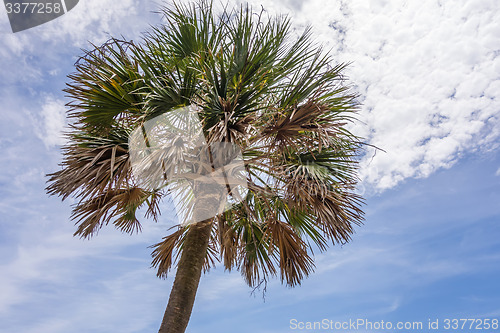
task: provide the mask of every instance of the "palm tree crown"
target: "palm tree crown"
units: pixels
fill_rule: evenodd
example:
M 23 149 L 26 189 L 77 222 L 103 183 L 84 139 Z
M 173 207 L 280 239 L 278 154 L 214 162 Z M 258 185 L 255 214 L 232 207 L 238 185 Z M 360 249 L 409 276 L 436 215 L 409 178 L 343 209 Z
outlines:
M 111 223 L 123 232 L 132 233 L 142 229 L 135 212 L 144 206 L 147 216 L 158 220 L 160 200 L 170 191 L 167 187 L 143 188 L 132 171 L 129 150 L 129 135 L 148 121 L 181 107 L 195 106 L 207 144 L 223 142 L 237 145 L 243 157 L 248 191 L 243 199 L 224 212 L 203 222 L 208 226 L 208 244 L 201 255 L 203 267 L 207 269 L 221 261 L 227 270 L 237 269 L 251 287 L 272 276 L 279 276 L 286 285 L 295 286 L 315 268 L 311 252 L 314 246 L 324 251 L 329 244 L 349 242 L 354 226 L 363 222 L 362 198 L 354 192 L 357 181 L 357 160 L 362 148 L 361 140 L 345 128 L 353 120 L 359 104 L 342 74 L 346 64 L 334 64 L 330 55 L 312 41 L 310 27 L 296 38 L 292 37 L 290 20 L 286 16 L 267 17 L 264 12 L 256 14 L 247 5 L 215 15 L 211 3 L 202 1 L 187 5 L 174 4 L 162 10 L 167 23 L 154 28 L 138 43 L 113 39 L 85 54 L 76 65 L 76 72 L 70 75 L 66 91 L 70 99 L 68 115 L 72 121 L 68 144 L 63 149 L 62 169 L 49 175 L 48 193 L 78 199 L 71 215 L 78 225 L 75 235 L 86 238 L 96 234 L 102 226 Z M 164 277 L 185 249 L 189 231 L 198 228 L 196 224 L 180 225 L 153 247 L 153 262 L 159 277 Z M 193 198 L 183 192 L 181 200 L 189 201 Z

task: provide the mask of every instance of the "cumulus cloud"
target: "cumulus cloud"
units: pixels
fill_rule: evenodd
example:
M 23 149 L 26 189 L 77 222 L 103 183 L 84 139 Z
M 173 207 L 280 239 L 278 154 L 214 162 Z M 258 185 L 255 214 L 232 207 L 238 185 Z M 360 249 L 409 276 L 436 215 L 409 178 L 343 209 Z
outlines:
M 453 2 L 431 0 L 415 1 L 383 0 L 366 1 L 362 0 L 326 2 L 319 0 L 310 0 L 297 7 L 293 1 L 285 0 L 263 5 L 272 12 L 280 12 L 286 6 L 298 28 L 312 23 L 318 40 L 329 45 L 336 60 L 343 62 L 352 62 L 347 74 L 360 94 L 363 105 L 359 117 L 366 125 L 353 128 L 355 132 L 386 152 L 368 153 L 362 164 L 362 179 L 379 190 L 390 188 L 410 177 L 426 177 L 440 168 L 449 168 L 466 152 L 496 148 L 495 141 L 500 135 L 500 101 L 498 95 L 500 88 L 500 2 L 492 0 L 464 0 Z
M 364 176 L 368 182 L 376 183 L 378 188 L 388 188 L 409 177 L 426 177 L 439 168 L 450 167 L 464 152 L 481 149 L 493 143 L 499 134 L 498 117 L 500 102 L 497 93 L 500 82 L 499 32 L 500 24 L 499 3 L 491 1 L 462 1 L 462 5 L 430 1 L 412 2 L 406 6 L 398 5 L 393 1 L 379 1 L 380 7 L 356 6 L 353 10 L 353 22 L 363 22 L 362 27 L 354 23 L 346 38 L 346 43 L 355 62 L 351 73 L 365 98 L 361 117 L 367 124 L 364 135 L 370 139 L 371 143 L 387 151 L 376 156 L 370 164 L 365 161 Z

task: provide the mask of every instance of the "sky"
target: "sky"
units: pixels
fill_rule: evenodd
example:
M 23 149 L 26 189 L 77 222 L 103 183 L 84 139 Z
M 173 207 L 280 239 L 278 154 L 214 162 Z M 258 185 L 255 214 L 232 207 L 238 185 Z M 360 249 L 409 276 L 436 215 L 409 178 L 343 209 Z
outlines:
M 368 151 L 361 163 L 359 192 L 366 197 L 364 226 L 357 227 L 351 243 L 315 255 L 316 271 L 298 287 L 290 289 L 275 280 L 269 282 L 265 292 L 247 287 L 238 272 L 225 272 L 220 266 L 202 277 L 188 332 L 293 332 L 309 322 L 345 322 L 361 320 L 372 323 L 372 327 L 362 326 L 350 331 L 396 332 L 374 328 L 373 323 L 423 322 L 423 329 L 410 329 L 405 332 L 427 332 L 428 323 L 437 321 L 442 331 L 447 319 L 500 319 L 500 45 L 500 3 L 496 0 L 417 1 L 391 0 L 357 0 L 347 1 L 251 0 L 254 9 L 263 7 L 267 13 L 288 13 L 298 33 L 311 24 L 317 42 L 326 45 L 337 62 L 351 62 L 346 73 L 363 102 L 358 123 L 350 129 L 384 151 Z M 165 280 L 157 279 L 150 265 L 150 245 L 157 243 L 176 222 L 172 206 L 166 203 L 159 223 L 145 221 L 142 234 L 129 236 L 107 227 L 90 241 L 72 237 L 75 227 L 69 219 L 72 202 L 45 195 L 46 174 L 59 169 L 67 100 L 62 91 L 77 59 L 93 43 L 98 45 L 113 36 L 140 42 L 141 34 L 161 19 L 155 12 L 160 1 L 136 0 L 80 0 L 77 6 L 62 17 L 26 31 L 11 33 L 5 7 L 0 8 L 0 152 L 0 332 L 74 333 L 93 332 L 155 332 L 159 327 L 172 283 L 173 273 Z

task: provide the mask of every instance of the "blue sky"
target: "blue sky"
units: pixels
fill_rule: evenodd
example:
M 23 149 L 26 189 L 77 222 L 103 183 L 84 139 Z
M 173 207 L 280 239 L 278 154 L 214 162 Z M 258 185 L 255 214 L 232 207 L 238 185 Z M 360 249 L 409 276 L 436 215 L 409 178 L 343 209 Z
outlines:
M 272 12 L 289 12 L 298 32 L 307 24 L 312 24 L 318 41 L 327 44 L 339 61 L 353 61 L 347 73 L 362 96 L 363 106 L 355 132 L 386 151 L 368 155 L 362 162 L 360 191 L 367 197 L 365 226 L 358 227 L 351 243 L 316 254 L 316 271 L 298 287 L 289 290 L 277 280 L 269 281 L 264 301 L 258 290 L 253 296 L 238 272 L 211 271 L 202 278 L 188 332 L 292 332 L 290 320 L 306 321 L 365 319 L 372 321 L 423 321 L 451 318 L 500 318 L 500 94 L 500 2 L 493 0 L 460 0 L 455 2 L 378 0 L 323 3 L 319 1 L 252 1 Z M 108 227 L 89 242 L 72 237 L 75 228 L 69 218 L 71 201 L 63 202 L 45 195 L 45 174 L 56 170 L 60 159 L 61 131 L 65 126 L 64 83 L 87 40 L 97 44 L 115 35 L 139 41 L 141 33 L 160 19 L 150 11 L 157 9 L 156 1 L 83 0 L 67 14 L 47 24 L 14 35 L 10 30 L 5 10 L 0 8 L 0 96 L 2 103 L 0 129 L 0 332 L 153 332 L 158 329 L 171 286 L 173 274 L 166 280 L 158 280 L 150 266 L 150 245 L 158 241 L 175 222 L 171 205 L 166 204 L 160 223 L 144 223 L 143 233 L 130 237 Z

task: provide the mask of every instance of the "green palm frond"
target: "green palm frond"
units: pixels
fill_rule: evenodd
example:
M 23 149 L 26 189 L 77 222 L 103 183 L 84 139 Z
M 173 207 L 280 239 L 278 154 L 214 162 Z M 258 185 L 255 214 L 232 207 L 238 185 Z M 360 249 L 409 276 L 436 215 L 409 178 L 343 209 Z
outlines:
M 67 76 L 73 81 L 67 84 L 65 91 L 72 100 L 68 105 L 70 109 L 68 116 L 75 119 L 79 126 L 84 128 L 90 133 L 106 133 L 115 126 L 120 125 L 124 127 L 130 126 L 134 118 L 141 116 L 141 108 L 142 100 L 140 94 L 134 93 L 144 85 L 140 75 L 137 61 L 131 57 L 128 49 L 134 47 L 133 43 L 113 39 L 99 47 L 95 47 L 94 52 L 87 52 L 85 57 L 80 58 L 76 66 L 76 73 Z

